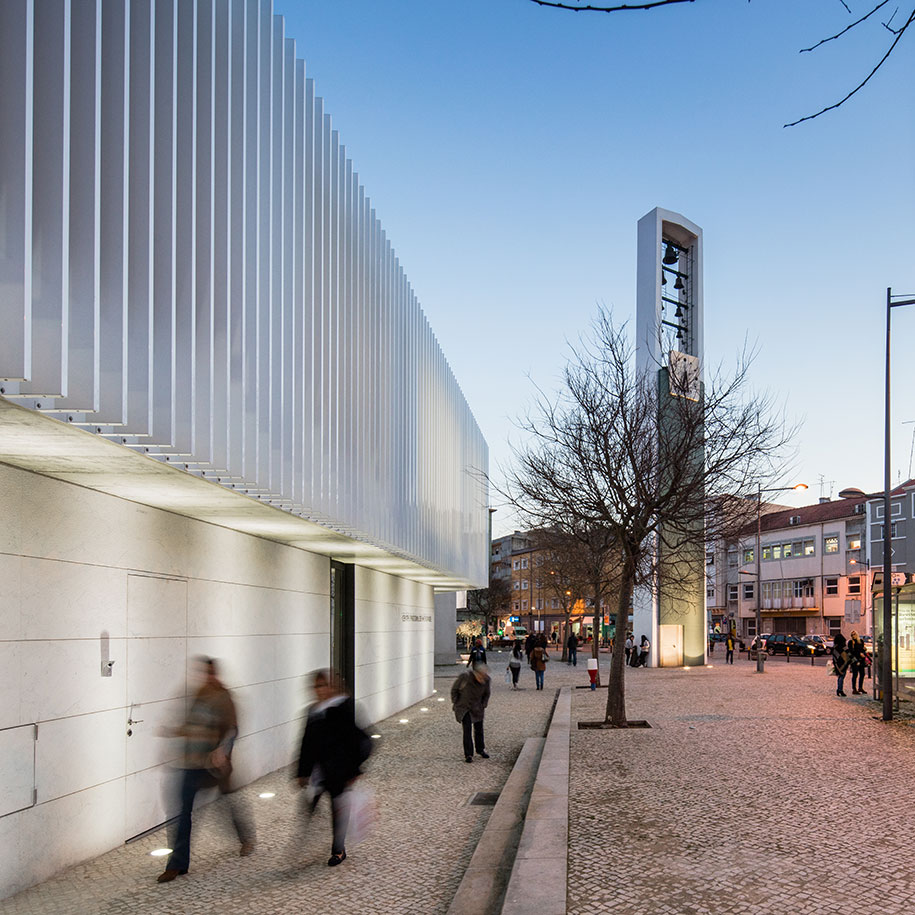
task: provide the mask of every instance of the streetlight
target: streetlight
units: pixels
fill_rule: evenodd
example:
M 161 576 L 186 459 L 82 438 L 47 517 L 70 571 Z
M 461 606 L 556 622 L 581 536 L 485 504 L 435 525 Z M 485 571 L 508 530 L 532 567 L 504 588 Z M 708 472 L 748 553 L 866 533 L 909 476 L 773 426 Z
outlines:
M 892 637 L 892 600 L 891 596 L 892 562 L 891 483 L 890 454 L 890 373 L 891 339 L 891 308 L 906 306 L 915 304 L 915 297 L 905 298 L 893 295 L 890 286 L 886 292 L 886 348 L 885 371 L 885 452 L 884 456 L 885 486 L 884 493 L 883 558 L 884 562 L 883 583 L 883 648 L 881 652 L 881 686 L 883 693 L 883 721 L 893 720 L 892 671 L 891 647 Z
M 756 634 L 755 638 L 757 647 L 757 673 L 764 673 L 764 663 L 765 659 L 761 644 L 761 516 L 762 494 L 795 490 L 799 491 L 808 489 L 807 483 L 799 483 L 792 486 L 765 488 L 758 486 L 755 556 L 757 568 L 756 573 Z

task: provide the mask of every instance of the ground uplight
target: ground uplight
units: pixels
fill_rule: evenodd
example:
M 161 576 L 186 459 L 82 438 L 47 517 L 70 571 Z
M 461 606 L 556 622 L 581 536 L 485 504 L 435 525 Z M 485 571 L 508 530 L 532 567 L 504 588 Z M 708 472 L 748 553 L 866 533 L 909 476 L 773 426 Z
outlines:
M 261 799 L 267 799 L 275 797 L 275 792 L 263 792 L 258 795 Z
M 161 857 L 172 854 L 172 849 L 168 848 L 158 848 L 150 852 L 150 855 L 154 857 Z
M 409 719 L 403 718 L 404 719 L 399 719 L 399 723 L 404 724 L 408 723 L 409 721 Z

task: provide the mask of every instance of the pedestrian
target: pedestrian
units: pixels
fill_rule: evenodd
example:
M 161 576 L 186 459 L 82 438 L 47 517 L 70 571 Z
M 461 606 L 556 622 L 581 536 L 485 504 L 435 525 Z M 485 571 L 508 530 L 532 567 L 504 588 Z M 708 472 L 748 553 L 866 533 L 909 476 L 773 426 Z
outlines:
M 628 634 L 624 644 L 625 650 L 626 661 L 626 665 L 630 665 L 630 660 L 633 647 L 633 639 L 631 634 Z
M 708 643 L 708 650 L 710 655 L 714 653 L 715 641 L 714 634 L 709 632 Z
M 487 662 L 486 654 L 481 637 L 477 637 L 474 644 L 471 649 L 467 664 L 466 666 L 471 667 L 476 663 L 481 663 L 485 665 Z
M 530 664 L 535 673 L 536 690 L 543 690 L 544 674 L 549 657 L 545 638 L 538 640 L 531 653 Z
M 577 655 L 578 639 L 574 631 L 569 636 L 567 640 L 568 656 L 568 663 L 573 666 L 577 666 Z
M 490 758 L 485 748 L 483 721 L 491 692 L 490 678 L 486 666 L 478 662 L 471 669 L 460 674 L 452 685 L 451 692 L 452 707 L 456 720 L 462 724 L 463 734 L 463 746 L 466 763 L 473 763 L 474 747 L 478 755 L 485 759 Z
M 733 630 L 728 633 L 726 640 L 726 663 L 734 664 L 734 651 L 736 638 Z
M 515 690 L 519 689 L 518 683 L 522 664 L 522 644 L 520 640 L 515 640 L 510 658 L 508 664 L 508 668 L 510 672 L 512 680 L 512 689 Z
M 309 709 L 301 743 L 297 774 L 298 787 L 308 789 L 309 814 L 313 814 L 322 795 L 326 792 L 330 797 L 333 833 L 331 855 L 327 863 L 331 867 L 339 865 L 346 859 L 345 841 L 349 818 L 348 804 L 345 795 L 348 789 L 361 774 L 361 766 L 370 756 L 372 749 L 372 739 L 357 725 L 354 700 L 340 686 L 337 678 L 331 671 L 319 670 L 313 674 L 312 685 L 316 701 Z
M 832 648 L 833 667 L 837 682 L 836 695 L 842 697 L 846 696 L 844 689 L 844 680 L 849 664 L 849 655 L 847 649 L 845 637 L 840 632 L 835 634 L 833 649 Z
M 637 666 L 647 667 L 650 649 L 650 643 L 646 635 L 641 636 L 641 642 L 639 648 L 639 657 Z
M 255 849 L 255 830 L 242 799 L 230 796 L 231 756 L 238 729 L 236 710 L 230 693 L 218 678 L 218 664 L 214 659 L 200 656 L 196 659 L 195 673 L 200 683 L 188 710 L 183 724 L 176 728 L 162 728 L 161 736 L 179 736 L 184 738 L 180 785 L 180 810 L 172 841 L 172 851 L 164 871 L 156 878 L 159 883 L 169 882 L 189 871 L 190 842 L 194 801 L 198 791 L 217 786 L 229 805 L 230 813 L 240 844 L 240 856 L 249 856 Z
M 524 649 L 528 662 L 530 662 L 531 654 L 536 643 L 536 639 L 533 633 L 531 631 L 525 640 Z
M 849 658 L 849 666 L 851 671 L 853 694 L 864 694 L 863 685 L 867 659 L 865 646 L 857 631 L 852 631 L 851 636 L 847 644 L 847 650 Z

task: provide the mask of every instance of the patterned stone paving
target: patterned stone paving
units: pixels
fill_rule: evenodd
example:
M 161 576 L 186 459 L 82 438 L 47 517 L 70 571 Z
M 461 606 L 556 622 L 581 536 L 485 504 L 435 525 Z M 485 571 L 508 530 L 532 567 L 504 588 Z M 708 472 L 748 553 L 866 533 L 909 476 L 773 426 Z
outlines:
M 824 667 L 772 660 L 761 678 L 746 659 L 726 668 L 721 660 L 712 669 L 630 671 L 628 716 L 649 719 L 652 730 L 578 731 L 574 721 L 602 718 L 602 695 L 578 690 L 573 699 L 568 910 L 569 914 L 728 915 L 739 913 L 788 913 L 804 915 L 878 911 L 885 915 L 915 912 L 915 869 L 911 854 L 912 794 L 915 783 L 915 731 L 908 702 L 902 720 L 889 724 L 876 720 L 881 706 L 867 697 L 837 698 Z
M 320 815 L 305 830 L 299 808 L 301 794 L 293 788 L 289 771 L 275 772 L 243 790 L 255 811 L 259 842 L 255 855 L 239 859 L 236 841 L 219 803 L 195 812 L 190 873 L 165 886 L 154 882 L 164 863 L 148 853 L 166 843 L 164 830 L 67 871 L 53 879 L 0 903 L 1 915 L 155 913 L 304 913 L 308 915 L 390 913 L 430 914 L 446 912 L 493 808 L 467 805 L 474 791 L 500 791 L 526 737 L 544 735 L 558 684 L 587 677 L 581 665 L 574 672 L 556 663 L 557 675 L 547 672 L 547 690 L 535 692 L 531 670 L 522 671 L 523 691 L 511 692 L 502 679 L 508 656 L 492 658 L 494 695 L 486 718 L 486 737 L 491 759 L 464 764 L 460 729 L 450 710 L 449 689 L 460 668 L 436 668 L 436 695 L 381 723 L 376 729 L 383 735 L 368 766 L 365 781 L 376 791 L 380 819 L 370 839 L 349 849 L 347 861 L 336 869 L 327 868 L 331 830 L 326 801 L 322 801 Z M 277 795 L 266 801 L 256 796 L 267 790 Z

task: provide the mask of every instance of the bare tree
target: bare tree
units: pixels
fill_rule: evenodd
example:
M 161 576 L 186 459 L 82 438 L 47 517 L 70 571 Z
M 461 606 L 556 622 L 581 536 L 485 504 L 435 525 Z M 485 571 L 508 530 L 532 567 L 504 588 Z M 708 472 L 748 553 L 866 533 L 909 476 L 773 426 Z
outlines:
M 504 496 L 535 525 L 565 531 L 604 560 L 595 565 L 595 613 L 599 612 L 601 595 L 611 588 L 616 597 L 615 632 L 625 634 L 635 587 L 702 579 L 706 539 L 726 538 L 747 521 L 751 495 L 781 475 L 779 463 L 793 433 L 767 395 L 755 395 L 747 389 L 751 355 L 742 354 L 732 372 L 713 371 L 698 401 L 690 399 L 679 378 L 670 379 L 670 391 L 658 384 L 668 373 L 636 372 L 625 326 L 617 327 L 608 311 L 600 310 L 592 330 L 571 353 L 560 394 L 551 397 L 541 392 L 534 409 L 522 423 L 530 442 L 517 452 L 514 466 L 507 470 Z M 613 726 L 626 727 L 623 638 L 614 639 L 605 721 Z M 717 504 L 728 495 L 729 511 L 708 511 L 710 501 Z M 608 568 L 615 570 L 612 584 L 598 577 Z
M 579 600 L 584 600 L 591 591 L 595 577 L 605 581 L 608 577 L 604 570 L 598 569 L 599 574 L 595 576 L 594 557 L 586 545 L 569 531 L 567 525 L 566 529 L 554 527 L 534 531 L 531 536 L 535 548 L 543 557 L 542 580 L 544 584 L 543 590 L 557 602 L 564 618 L 561 630 L 561 661 L 567 660 L 567 640 L 571 630 L 571 620 L 573 609 Z M 599 629 L 595 626 L 595 639 Z
M 915 5 L 907 5 L 900 17 L 898 5 L 891 5 L 889 0 L 878 0 L 869 10 L 841 29 L 809 47 L 802 48 L 800 53 L 812 52 L 826 43 L 839 39 L 866 22 L 881 10 L 889 6 L 894 10 L 889 18 L 879 23 L 892 35 L 888 48 L 866 76 L 862 79 L 844 96 L 836 102 L 822 108 L 816 112 L 783 125 L 785 127 L 791 127 L 816 118 L 840 107 L 867 84 L 889 58 L 915 19 Z M 647 0 L 641 3 L 595 4 L 565 0 L 531 0 L 535 5 L 574 12 L 597 12 L 610 13 L 652 9 L 676 4 L 696 2 L 694 0 Z M 855 15 L 846 0 L 838 0 L 849 15 Z
M 490 582 L 487 588 L 467 591 L 467 607 L 469 612 L 481 618 L 486 632 L 495 628 L 499 617 L 506 614 L 510 606 L 511 596 L 510 586 L 506 580 L 498 577 L 491 577 Z

